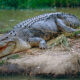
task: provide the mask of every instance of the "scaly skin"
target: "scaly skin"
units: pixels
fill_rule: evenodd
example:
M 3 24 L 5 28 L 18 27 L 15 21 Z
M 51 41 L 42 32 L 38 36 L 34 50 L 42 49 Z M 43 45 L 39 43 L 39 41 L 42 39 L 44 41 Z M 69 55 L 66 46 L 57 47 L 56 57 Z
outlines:
M 16 38 L 18 37 L 13 38 L 15 37 L 11 38 L 11 39 L 0 42 L 0 58 L 8 55 L 11 53 L 11 54 L 14 53 L 21 51 L 26 50 L 30 48 L 30 45 L 26 43 L 28 42 L 23 41 L 23 40 Z
M 58 12 L 54 13 L 49 13 L 37 16 L 33 18 L 29 19 L 26 20 L 20 23 L 15 26 L 14 25 L 14 29 L 8 33 L 7 33 L 0 37 L 0 43 L 3 43 L 1 42 L 5 43 L 5 39 L 7 42 L 6 44 L 10 42 L 9 40 L 11 39 L 12 41 L 16 43 L 15 46 L 18 46 L 13 49 L 15 50 L 12 50 L 12 52 L 15 52 L 23 50 L 28 48 L 27 44 L 26 46 L 27 41 L 31 46 L 31 47 L 35 46 L 39 46 L 39 48 L 47 48 L 46 41 L 50 39 L 60 32 L 60 31 L 69 32 L 74 32 L 78 30 L 76 29 L 75 28 L 80 26 L 80 21 L 76 16 L 69 14 Z M 12 53 L 11 52 L 11 51 L 9 52 L 9 50 L 7 52 Z M 22 46 L 26 45 L 25 47 Z M 17 41 L 16 39 L 17 37 Z M 22 45 L 19 45 L 20 44 Z M 2 46 L 3 48 L 3 45 Z

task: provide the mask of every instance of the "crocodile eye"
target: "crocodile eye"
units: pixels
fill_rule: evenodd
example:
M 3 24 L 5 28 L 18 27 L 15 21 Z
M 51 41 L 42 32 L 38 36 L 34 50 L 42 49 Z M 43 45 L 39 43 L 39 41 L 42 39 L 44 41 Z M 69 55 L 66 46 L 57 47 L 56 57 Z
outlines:
M 8 39 L 8 37 L 5 37 L 5 39 Z

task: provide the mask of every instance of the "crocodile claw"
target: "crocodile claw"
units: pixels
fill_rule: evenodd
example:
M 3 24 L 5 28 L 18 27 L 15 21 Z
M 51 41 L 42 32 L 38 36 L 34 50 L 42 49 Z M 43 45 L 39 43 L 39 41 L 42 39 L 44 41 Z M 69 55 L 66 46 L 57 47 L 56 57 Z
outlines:
M 47 44 L 45 43 L 41 44 L 39 46 L 40 49 L 47 49 Z

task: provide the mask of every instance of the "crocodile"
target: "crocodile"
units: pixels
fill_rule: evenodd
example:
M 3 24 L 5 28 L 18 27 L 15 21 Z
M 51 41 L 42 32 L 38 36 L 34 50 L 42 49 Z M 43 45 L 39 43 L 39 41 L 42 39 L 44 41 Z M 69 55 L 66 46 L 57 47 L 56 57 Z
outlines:
M 14 51 L 14 53 L 22 50 L 26 50 L 32 47 L 37 47 L 37 46 L 42 49 L 48 48 L 47 47 L 46 41 L 50 40 L 52 38 L 61 32 L 67 32 L 69 33 L 77 31 L 79 29 L 75 29 L 80 26 L 80 21 L 77 16 L 71 14 L 60 12 L 56 12 L 54 13 L 48 13 L 37 16 L 26 20 L 21 22 L 15 26 L 14 26 L 13 30 L 12 30 L 5 34 L 0 37 L 0 53 L 4 54 L 9 53 L 13 53 Z

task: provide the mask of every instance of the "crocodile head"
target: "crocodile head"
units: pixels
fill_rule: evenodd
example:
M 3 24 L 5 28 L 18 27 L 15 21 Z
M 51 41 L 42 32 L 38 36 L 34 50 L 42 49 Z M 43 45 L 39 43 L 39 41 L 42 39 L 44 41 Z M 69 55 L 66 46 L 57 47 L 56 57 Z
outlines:
M 16 36 L 11 35 L 13 34 L 8 33 L 3 35 L 0 37 L 0 57 L 2 57 L 8 55 L 12 53 L 15 53 L 21 51 L 26 50 L 30 48 L 30 45 L 29 44 L 18 37 Z

